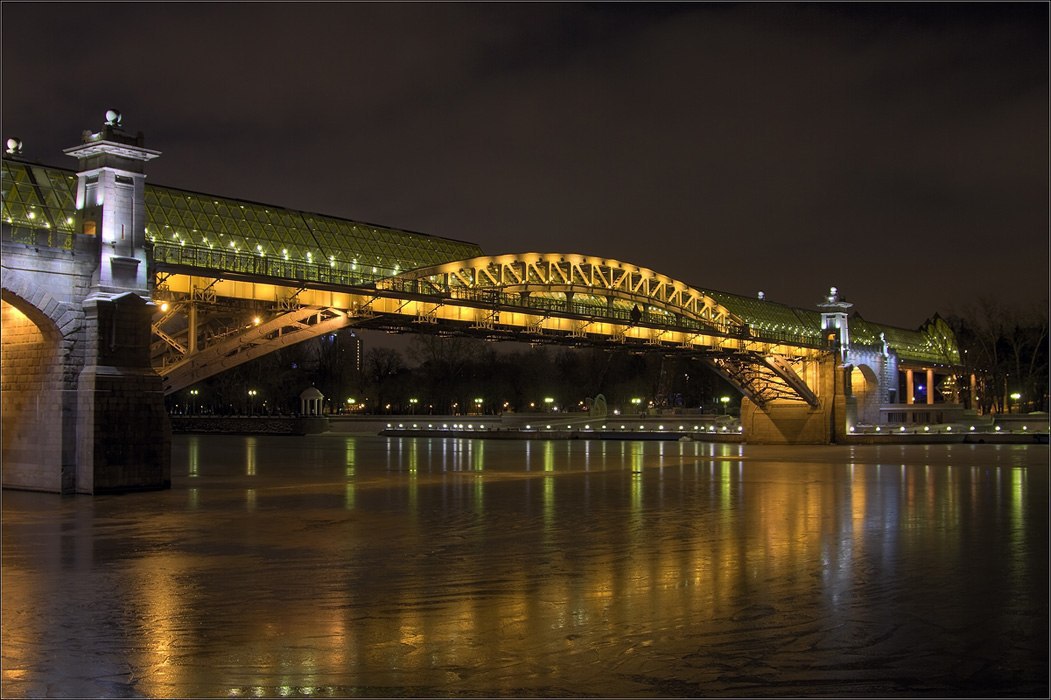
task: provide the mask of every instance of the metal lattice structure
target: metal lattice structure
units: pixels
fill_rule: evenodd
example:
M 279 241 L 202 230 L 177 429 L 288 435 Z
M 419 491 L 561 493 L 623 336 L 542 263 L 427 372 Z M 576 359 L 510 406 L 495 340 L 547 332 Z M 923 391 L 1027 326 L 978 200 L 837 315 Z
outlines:
M 333 278 L 345 284 L 373 280 L 397 274 L 401 271 L 478 254 L 480 250 L 475 244 L 274 206 L 147 184 L 145 198 L 148 222 L 146 229 L 147 238 L 153 245 L 153 257 L 158 263 L 200 270 L 211 270 L 305 281 L 328 281 Z
M 285 208 L 146 183 L 144 191 L 148 248 L 159 311 L 154 321 L 153 359 L 170 392 L 281 347 L 351 325 L 397 332 L 426 332 L 528 342 L 639 348 L 699 354 L 759 406 L 785 400 L 817 405 L 808 368 L 831 351 L 819 313 L 766 300 L 698 288 L 633 264 L 592 256 L 552 253 L 483 256 L 475 244 Z M 6 158 L 3 162 L 2 214 L 4 241 L 71 251 L 77 223 L 75 172 Z M 850 321 L 855 343 L 892 346 L 900 361 L 957 366 L 960 358 L 950 329 L 939 318 L 914 331 L 870 323 L 856 316 Z
M 797 367 L 800 358 L 787 359 L 783 357 L 744 352 L 711 356 L 709 362 L 717 372 L 733 385 L 741 389 L 743 393 L 759 407 L 764 407 L 774 400 L 802 401 L 812 406 L 818 406 L 818 397 L 801 376 L 802 367 Z
M 72 248 L 76 217 L 75 201 L 77 182 L 77 176 L 73 172 L 40 165 L 4 160 L 2 167 L 3 200 L 2 207 L 2 220 L 5 225 L 5 237 L 16 242 L 68 250 Z
M 378 282 L 377 288 L 456 298 L 478 298 L 479 291 L 551 300 L 609 309 L 611 318 L 618 312 L 646 311 L 662 313 L 721 334 L 741 333 L 747 324 L 710 296 L 694 288 L 648 269 L 614 260 L 579 255 L 526 253 L 517 255 L 485 256 L 430 267 L 418 268 Z

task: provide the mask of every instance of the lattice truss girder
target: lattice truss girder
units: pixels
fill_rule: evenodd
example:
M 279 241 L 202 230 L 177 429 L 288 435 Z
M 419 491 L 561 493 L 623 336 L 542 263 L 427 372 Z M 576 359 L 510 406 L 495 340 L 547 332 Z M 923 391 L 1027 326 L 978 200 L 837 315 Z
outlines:
M 383 289 L 369 290 L 358 287 L 327 287 L 322 289 L 237 280 L 219 279 L 174 273 L 163 280 L 164 294 L 171 300 L 191 298 L 243 305 L 255 303 L 279 307 L 292 295 L 296 295 L 296 303 L 307 306 L 341 309 L 357 315 L 366 311 L 380 318 L 370 321 L 369 325 L 383 327 L 383 319 L 389 319 L 392 326 L 408 329 L 405 323 L 414 319 L 416 331 L 438 322 L 446 327 L 470 327 L 502 337 L 514 337 L 527 341 L 556 342 L 559 335 L 602 342 L 635 342 L 697 350 L 712 348 L 730 350 L 748 349 L 766 353 L 810 357 L 822 351 L 815 348 L 720 334 L 712 331 L 684 330 L 674 325 L 662 327 L 634 323 L 625 317 L 614 319 L 584 315 L 559 309 L 535 308 L 503 304 L 489 292 L 485 299 L 457 299 L 449 296 Z M 181 338 L 168 329 L 161 329 L 185 346 Z M 158 341 L 158 347 L 171 345 Z
M 686 284 L 644 268 L 614 260 L 577 255 L 528 253 L 498 256 L 486 256 L 409 271 L 377 283 L 377 287 L 393 290 L 410 290 L 424 294 L 459 296 L 484 290 L 497 291 L 507 294 L 554 293 L 591 295 L 623 300 L 656 308 L 700 322 L 726 332 L 743 327 L 745 323 L 707 294 Z
M 344 310 L 332 308 L 301 307 L 293 310 L 281 312 L 266 320 L 260 319 L 258 325 L 253 322 L 232 327 L 225 333 L 215 333 L 197 352 L 184 354 L 181 359 L 158 368 L 158 372 L 164 379 L 165 394 L 170 394 L 220 372 L 260 357 L 272 351 L 339 330 L 355 323 L 358 318 Z
M 706 358 L 716 371 L 728 381 L 737 387 L 761 409 L 774 400 L 786 400 L 804 402 L 815 407 L 819 404 L 817 397 L 804 380 L 797 369 L 804 361 L 799 358 L 789 358 L 746 351 L 737 353 L 716 355 Z
M 766 342 L 708 332 L 684 331 L 674 327 L 661 328 L 549 310 L 541 310 L 440 296 L 379 290 L 295 287 L 256 282 L 190 276 L 175 273 L 163 278 L 155 296 L 169 306 L 155 321 L 154 365 L 167 379 L 166 390 L 171 392 L 271 351 L 351 324 L 394 331 L 437 332 L 480 336 L 484 338 L 580 345 L 617 343 L 688 351 L 753 352 L 761 355 L 815 357 L 819 349 Z M 805 385 L 796 388 L 789 373 L 775 363 L 773 373 L 782 372 L 780 383 L 794 389 L 797 395 L 805 395 Z M 772 389 L 758 390 L 753 391 L 760 400 Z M 260 318 L 258 327 L 252 318 Z

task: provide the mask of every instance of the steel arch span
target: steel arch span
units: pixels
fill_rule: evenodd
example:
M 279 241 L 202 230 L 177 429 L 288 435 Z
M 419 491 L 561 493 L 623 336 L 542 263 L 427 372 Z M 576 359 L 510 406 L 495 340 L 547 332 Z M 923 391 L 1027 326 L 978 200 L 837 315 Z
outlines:
M 529 253 L 479 257 L 418 268 L 368 283 L 348 284 L 330 281 L 289 280 L 270 275 L 238 274 L 238 282 L 226 271 L 198 269 L 198 276 L 181 269 L 166 275 L 157 292 L 172 300 L 172 312 L 154 323 L 155 355 L 167 394 L 228 368 L 282 347 L 346 326 L 409 332 L 436 332 L 508 340 L 576 345 L 611 343 L 701 354 L 716 370 L 759 405 L 777 398 L 817 405 L 807 367 L 828 350 L 819 339 L 784 336 L 754 328 L 707 293 L 646 268 L 606 258 L 560 253 Z M 208 308 L 220 301 L 256 304 L 261 316 L 232 333 L 216 333 L 203 345 L 197 344 L 198 326 L 209 315 Z M 195 308 L 187 322 L 170 333 L 162 329 L 167 318 L 184 306 Z
M 577 296 L 601 299 L 610 307 L 639 305 L 693 321 L 722 334 L 738 334 L 746 327 L 746 321 L 732 313 L 709 295 L 689 285 L 646 268 L 616 260 L 577 254 L 551 253 L 524 253 L 480 257 L 414 269 L 376 282 L 377 288 L 429 295 L 446 295 L 456 298 L 470 298 L 486 291 L 512 295 L 561 295 L 569 301 Z

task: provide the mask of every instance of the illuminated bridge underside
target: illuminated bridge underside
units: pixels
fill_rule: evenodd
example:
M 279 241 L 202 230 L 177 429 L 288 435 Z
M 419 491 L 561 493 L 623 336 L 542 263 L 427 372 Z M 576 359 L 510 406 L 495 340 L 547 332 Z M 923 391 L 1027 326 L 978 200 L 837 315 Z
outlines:
M 170 310 L 155 321 L 154 361 L 170 393 L 273 350 L 349 326 L 391 331 L 467 335 L 489 339 L 570 345 L 621 346 L 698 354 L 707 359 L 729 380 L 760 405 L 774 398 L 817 403 L 801 376 L 806 364 L 826 352 L 811 340 L 758 333 L 702 292 L 643 268 L 581 256 L 529 254 L 475 259 L 411 271 L 370 284 L 348 285 L 261 277 L 201 270 L 194 274 L 184 266 L 159 269 L 157 299 L 169 301 Z
M 798 369 L 794 365 L 800 362 L 798 358 L 787 359 L 776 355 L 763 356 L 749 351 L 730 355 L 722 355 L 709 358 L 711 364 L 719 374 L 732 384 L 736 386 L 758 406 L 763 407 L 773 400 L 802 400 L 812 406 L 818 406 L 818 398 L 801 377 Z

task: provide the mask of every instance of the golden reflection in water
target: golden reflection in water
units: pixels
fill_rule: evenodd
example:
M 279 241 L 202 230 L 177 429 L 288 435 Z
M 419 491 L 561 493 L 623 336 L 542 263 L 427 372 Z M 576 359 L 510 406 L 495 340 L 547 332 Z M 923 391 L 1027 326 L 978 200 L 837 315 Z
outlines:
M 408 467 L 411 474 L 415 477 L 419 469 L 418 450 L 418 439 L 414 438 L 408 439 Z M 399 443 L 399 449 L 401 446 Z
M 246 475 L 251 476 L 255 476 L 257 467 L 256 461 L 257 445 L 257 441 L 255 437 L 250 436 L 246 438 Z
M 137 690 L 146 696 L 159 697 L 172 696 L 172 689 L 183 686 L 192 679 L 193 668 L 174 661 L 185 634 L 185 622 L 195 602 L 195 591 L 186 589 L 181 584 L 194 567 L 194 560 L 188 554 L 163 552 L 132 559 L 127 574 L 132 580 L 128 588 L 137 591 L 136 596 L 126 599 L 132 608 L 112 623 L 130 627 L 124 634 L 133 634 L 142 641 L 136 648 L 143 658 L 134 660 L 131 666 L 149 670 L 140 681 Z
M 474 504 L 477 515 L 482 515 L 484 511 L 484 488 L 485 482 L 482 475 L 484 468 L 484 452 L 486 441 L 478 440 L 476 446 L 474 457 L 474 471 L 476 472 L 474 476 Z
M 192 435 L 187 437 L 187 443 L 189 467 L 188 469 L 189 477 L 194 478 L 199 477 L 199 454 L 200 448 L 198 436 Z
M 640 518 L 643 501 L 643 471 L 645 467 L 645 445 L 641 441 L 630 442 L 629 463 L 632 476 L 631 485 L 631 511 L 633 516 L 632 520 L 634 525 L 638 524 Z
M 545 440 L 543 450 L 543 470 L 546 472 L 553 472 L 555 467 L 554 441 L 550 440 Z
M 722 490 L 722 504 L 725 509 L 730 503 L 733 484 L 731 470 L 731 462 L 724 460 L 720 460 L 720 478 L 719 482 Z
M 1018 467 L 1011 468 L 1011 500 L 1010 504 L 1011 520 L 1014 533 L 1020 533 L 1025 525 L 1025 507 L 1024 509 L 1026 485 L 1028 477 L 1028 473 L 1027 469 Z
M 555 500 L 555 443 L 551 440 L 545 440 L 543 444 L 543 468 L 544 472 L 543 489 L 543 519 L 545 538 L 545 542 L 552 533 L 554 522 Z
M 405 442 L 408 441 L 408 448 L 409 458 L 408 469 L 409 473 L 408 490 L 408 510 L 412 520 L 415 524 L 418 513 L 419 484 L 418 480 L 417 443 L 417 438 L 410 438 L 397 440 L 398 450 L 398 470 L 400 471 L 401 467 L 404 462 L 402 458 L 402 449 Z
M 1026 566 L 1026 553 L 1028 549 L 1025 536 L 1026 517 L 1025 506 L 1028 476 L 1028 470 L 1020 467 L 1009 468 L 1011 482 L 1009 510 L 1011 527 L 1009 540 L 1012 547 L 1013 555 L 1010 560 L 1010 566 L 1013 582 L 1017 582 L 1023 577 Z
M 250 511 L 254 511 L 256 508 L 256 489 L 250 488 L 246 490 L 246 510 Z
M 355 480 L 357 463 L 356 454 L 357 443 L 355 438 L 349 437 L 345 439 L 344 448 L 344 473 L 347 480 L 345 485 L 344 504 L 345 509 L 349 510 L 353 510 L 355 506 L 356 486 Z
M 891 551 L 893 559 L 942 537 L 949 557 L 959 557 L 960 523 L 987 506 L 993 483 L 974 501 L 975 482 L 984 478 L 1003 483 L 1002 515 L 1011 524 L 1017 565 L 1023 568 L 1029 472 L 1024 469 L 834 465 L 797 465 L 760 472 L 739 458 L 738 448 L 722 445 L 667 446 L 663 457 L 699 455 L 671 480 L 686 496 L 679 504 L 669 491 L 665 508 L 654 497 L 654 470 L 644 468 L 663 453 L 656 445 L 639 442 L 593 450 L 593 468 L 598 469 L 598 453 L 608 450 L 610 462 L 602 464 L 619 504 L 630 501 L 627 523 L 620 510 L 602 525 L 601 536 L 575 533 L 568 504 L 555 511 L 555 481 L 568 475 L 557 471 L 555 445 L 545 440 L 543 529 L 552 536 L 546 549 L 521 544 L 489 527 L 484 534 L 490 548 L 506 545 L 511 557 L 479 546 L 471 556 L 418 557 L 392 534 L 391 553 L 406 568 L 391 567 L 392 585 L 363 585 L 349 576 L 306 591 L 318 596 L 293 597 L 269 633 L 257 624 L 271 615 L 247 616 L 241 648 L 225 635 L 222 659 L 246 678 L 273 677 L 267 688 L 247 685 L 230 694 L 299 694 L 338 675 L 342 683 L 439 688 L 460 681 L 457 670 L 483 675 L 487 669 L 517 666 L 516 678 L 539 678 L 538 687 L 580 659 L 582 646 L 621 645 L 623 655 L 645 641 L 639 631 L 656 637 L 728 625 L 746 593 L 769 596 L 770 607 L 781 609 L 815 597 L 833 613 L 851 613 L 862 562 L 881 563 L 876 546 Z M 191 610 L 201 594 L 182 586 L 196 564 L 189 554 L 158 553 L 135 564 L 145 599 L 130 617 L 141 623 L 145 657 L 134 666 L 151 670 L 136 690 L 150 696 L 167 696 L 202 670 L 189 663 L 172 665 L 188 642 L 198 623 Z M 455 453 L 479 471 L 484 462 L 479 442 Z M 302 545 L 328 557 L 347 545 L 321 541 Z M 475 506 L 481 508 L 481 479 L 477 473 L 453 475 L 474 479 Z M 353 442 L 346 445 L 347 477 L 354 477 Z M 914 539 L 900 537 L 903 528 L 914 528 Z M 411 465 L 414 444 L 404 446 Z M 493 673 L 497 683 L 506 682 L 506 674 Z M 196 580 L 213 581 L 214 570 Z M 570 478 L 602 478 L 594 473 Z

